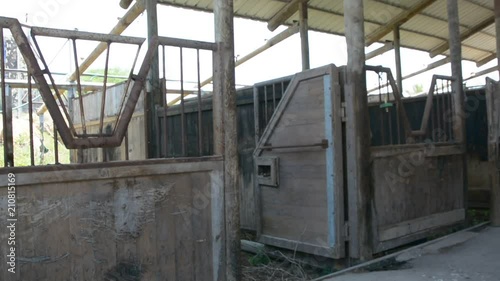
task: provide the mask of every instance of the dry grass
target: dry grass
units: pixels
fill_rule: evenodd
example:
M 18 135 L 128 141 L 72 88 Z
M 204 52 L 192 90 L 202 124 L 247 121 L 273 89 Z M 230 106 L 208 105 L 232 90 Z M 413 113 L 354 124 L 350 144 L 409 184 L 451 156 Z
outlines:
M 280 252 L 275 252 L 281 256 L 281 258 L 272 260 L 269 263 L 256 266 L 252 266 L 248 261 L 248 258 L 252 255 L 243 254 L 242 259 L 244 259 L 242 269 L 243 281 L 296 281 L 311 280 L 320 276 L 314 270 L 305 267 L 300 262 L 289 257 Z

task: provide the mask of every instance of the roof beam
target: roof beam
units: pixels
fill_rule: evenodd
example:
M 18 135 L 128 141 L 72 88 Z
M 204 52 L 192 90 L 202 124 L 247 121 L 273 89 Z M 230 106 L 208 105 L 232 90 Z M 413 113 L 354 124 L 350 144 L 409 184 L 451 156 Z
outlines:
M 382 26 L 372 33 L 366 36 L 366 46 L 369 46 L 375 42 L 381 39 L 386 35 L 393 32 L 394 28 L 398 26 L 403 24 L 435 2 L 437 0 L 424 0 L 409 9 L 404 11 L 395 17 L 386 24 Z
M 299 4 L 305 3 L 308 1 L 306 0 L 293 0 L 287 4 L 270 19 L 268 23 L 268 30 L 273 31 L 282 24 L 288 19 L 296 12 L 299 10 Z
M 481 76 L 489 74 L 498 70 L 499 69 L 498 66 L 494 66 L 487 69 L 480 71 L 476 73 L 470 74 L 472 75 L 465 79 L 464 78 L 464 82 L 472 79 L 477 78 Z
M 384 45 L 377 49 L 370 52 L 366 54 L 366 60 L 369 60 L 377 56 L 384 54 L 384 53 L 394 49 L 394 43 L 391 41 L 387 41 Z
M 128 9 L 131 4 L 133 0 L 121 0 L 119 4 L 121 8 L 126 9 Z
M 478 24 L 463 32 L 460 36 L 460 40 L 463 41 L 469 38 L 473 35 L 479 32 L 489 26 L 495 22 L 495 17 L 491 16 Z M 449 49 L 449 43 L 450 42 L 446 41 L 432 49 L 431 48 L 430 55 L 432 58 L 444 52 Z
M 491 54 L 477 62 L 476 65 L 476 67 L 480 67 L 483 66 L 489 62 L 497 58 L 497 54 L 495 53 L 493 53 Z

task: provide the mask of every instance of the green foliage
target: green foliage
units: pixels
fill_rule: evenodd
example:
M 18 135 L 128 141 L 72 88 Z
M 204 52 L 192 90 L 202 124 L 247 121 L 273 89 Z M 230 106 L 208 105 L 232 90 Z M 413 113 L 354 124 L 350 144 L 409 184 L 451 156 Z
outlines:
M 252 257 L 249 258 L 249 263 L 253 266 L 268 265 L 271 261 L 271 260 L 266 254 L 261 252 Z
M 31 166 L 30 139 L 28 133 L 23 132 L 14 138 L 14 163 L 16 167 L 22 167 Z M 34 151 L 35 155 L 35 165 L 46 165 L 55 164 L 54 145 L 53 139 L 50 135 L 46 134 L 45 136 L 44 147 L 47 149 L 41 158 L 40 147 L 37 147 L 36 142 L 35 143 Z M 70 152 L 63 144 L 59 143 L 58 147 L 59 153 L 59 163 L 64 164 L 69 164 L 70 160 Z M 0 167 L 4 167 L 4 158 L 0 156 Z M 4 145 L 0 143 L 0 153 L 3 153 Z

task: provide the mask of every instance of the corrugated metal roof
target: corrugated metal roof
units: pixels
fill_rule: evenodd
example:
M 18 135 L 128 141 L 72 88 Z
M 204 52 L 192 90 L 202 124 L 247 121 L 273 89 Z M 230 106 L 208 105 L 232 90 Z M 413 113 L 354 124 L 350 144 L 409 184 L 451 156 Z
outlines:
M 448 31 L 446 0 L 437 0 L 420 13 L 401 25 L 401 42 L 404 47 L 425 51 L 429 51 L 447 41 Z M 308 4 L 309 10 L 309 26 L 311 30 L 340 35 L 344 35 L 343 0 L 310 0 Z M 365 0 L 365 30 L 368 35 L 389 22 L 401 13 L 413 7 L 419 1 L 411 0 Z M 493 55 L 496 51 L 495 31 L 494 24 L 492 24 L 463 41 L 462 55 L 464 59 L 478 62 Z M 285 0 L 234 0 L 235 16 L 263 21 L 268 21 L 282 8 L 289 2 Z M 493 0 L 458 0 L 460 17 L 461 32 L 465 32 L 494 15 Z M 213 0 L 158 0 L 163 4 L 206 11 L 211 11 Z M 286 22 L 289 26 L 294 20 L 298 20 L 298 13 L 296 13 Z M 383 37 L 380 41 L 392 40 L 392 32 Z

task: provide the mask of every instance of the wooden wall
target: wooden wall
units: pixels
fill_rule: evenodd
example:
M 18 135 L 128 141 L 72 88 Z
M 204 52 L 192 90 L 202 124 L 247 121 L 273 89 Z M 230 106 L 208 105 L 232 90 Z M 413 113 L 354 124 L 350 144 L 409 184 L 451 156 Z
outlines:
M 446 145 L 437 147 L 418 145 L 412 146 L 406 145 L 399 148 L 391 147 L 382 147 L 372 150 L 373 205 L 374 233 L 374 245 L 377 252 L 400 245 L 416 239 L 420 235 L 425 235 L 430 230 L 460 222 L 465 218 L 464 191 L 463 157 L 460 153 L 460 147 Z
M 4 270 L 0 273 L 0 280 L 83 280 L 220 280 L 223 270 L 220 255 L 223 251 L 223 242 L 222 161 L 218 158 L 203 158 L 205 159 L 148 161 L 37 168 L 37 170 L 20 168 L 9 171 L 15 174 L 17 187 L 17 207 L 18 219 L 16 232 L 17 262 L 17 272 L 14 276 Z M 7 197 L 6 187 L 2 185 L 0 199 L 1 212 L 6 215 Z M 7 253 L 7 231 L 0 231 L 0 252 Z M 5 169 L 0 176 L 0 182 L 4 185 L 8 183 Z M 5 269 L 6 255 L 0 255 L 0 261 Z

